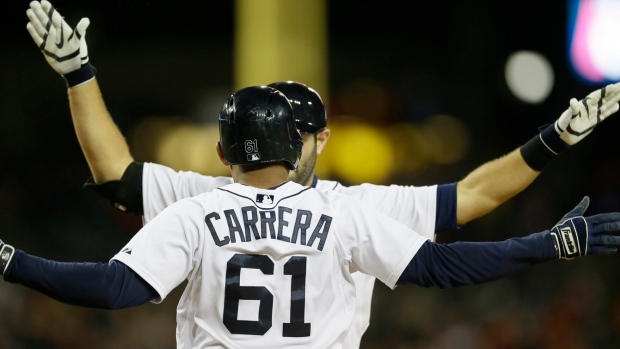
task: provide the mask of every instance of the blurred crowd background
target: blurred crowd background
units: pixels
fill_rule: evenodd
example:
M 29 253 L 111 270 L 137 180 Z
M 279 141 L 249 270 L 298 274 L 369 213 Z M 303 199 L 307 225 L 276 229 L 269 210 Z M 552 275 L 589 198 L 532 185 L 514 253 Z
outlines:
M 318 161 L 317 175 L 347 184 L 371 183 L 425 186 L 458 181 L 481 164 L 507 153 L 536 135 L 540 126 L 556 121 L 572 97 L 580 98 L 612 81 L 620 81 L 617 27 L 601 27 L 620 2 L 612 0 L 486 1 L 481 0 L 432 2 L 295 0 L 177 1 L 173 3 L 142 1 L 85 2 L 57 0 L 52 3 L 73 27 L 83 16 L 92 20 L 86 36 L 91 59 L 110 112 L 129 142 L 137 160 L 159 162 L 179 170 L 191 170 L 210 175 L 225 175 L 228 170 L 215 159 L 216 115 L 227 96 L 239 87 L 288 79 L 306 82 L 325 98 L 332 137 Z M 91 176 L 73 131 L 64 82 L 48 65 L 26 31 L 26 1 L 3 2 L 0 38 L 0 239 L 30 253 L 62 261 L 108 261 L 141 227 L 140 217 L 123 214 L 81 185 Z M 620 255 L 547 263 L 485 285 L 445 290 L 400 287 L 392 291 L 377 281 L 370 325 L 361 348 L 478 349 L 603 349 L 620 348 Z M 493 212 L 456 230 L 438 234 L 439 242 L 499 240 L 549 229 L 586 194 L 592 198 L 589 214 L 620 210 L 619 115 L 614 116 L 595 129 L 588 138 L 553 161 L 529 188 Z M 122 348 L 174 349 L 175 309 L 182 286 L 162 304 L 111 312 L 63 305 L 22 286 L 0 283 L 0 349 L 52 348 L 75 349 Z M 584 13 L 599 13 L 592 20 L 594 28 L 582 43 L 573 40 L 586 29 L 570 23 Z M 614 60 L 616 65 L 585 58 L 581 49 L 595 46 Z

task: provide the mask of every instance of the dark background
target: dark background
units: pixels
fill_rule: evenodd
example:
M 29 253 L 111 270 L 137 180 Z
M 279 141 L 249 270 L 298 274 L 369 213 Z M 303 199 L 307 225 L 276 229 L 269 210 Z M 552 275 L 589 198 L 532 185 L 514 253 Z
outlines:
M 600 85 L 587 85 L 573 75 L 567 63 L 566 1 L 448 1 L 436 2 L 372 1 L 328 1 L 330 116 L 350 113 L 345 103 L 339 103 L 349 87 L 361 81 L 372 82 L 388 90 L 395 113 L 383 123 L 420 122 L 431 114 L 443 113 L 457 116 L 472 132 L 472 145 L 465 159 L 447 167 L 439 165 L 412 176 L 394 178 L 396 184 L 428 185 L 458 181 L 480 164 L 511 151 L 536 134 L 539 126 L 552 122 L 567 108 L 570 97 L 582 98 Z M 0 23 L 0 237 L 15 246 L 42 257 L 67 261 L 107 261 L 141 226 L 140 218 L 121 214 L 81 186 L 90 174 L 72 128 L 64 82 L 48 65 L 26 31 L 26 1 L 4 1 Z M 402 287 L 392 292 L 377 282 L 371 325 L 362 347 L 474 348 L 618 348 L 620 320 L 617 308 L 619 256 L 598 257 L 544 264 L 488 285 L 441 291 Z M 90 55 L 109 110 L 124 134 L 148 115 L 192 115 L 195 100 L 214 87 L 233 90 L 233 1 L 112 1 L 84 2 L 56 0 L 53 4 L 72 26 L 84 15 L 92 20 L 86 36 Z M 620 209 L 618 193 L 618 120 L 614 116 L 584 141 L 552 162 L 532 186 L 493 212 L 439 238 L 443 242 L 458 240 L 497 240 L 548 229 L 586 194 L 592 196 L 591 214 Z M 169 348 L 174 346 L 174 296 L 162 305 L 115 312 L 85 310 L 53 302 L 23 287 L 5 284 L 0 286 L 0 307 L 6 315 L 0 316 L 0 348 L 76 348 L 119 347 Z M 507 55 L 517 50 L 536 50 L 551 60 L 556 82 L 548 99 L 540 105 L 524 105 L 510 94 L 502 77 Z

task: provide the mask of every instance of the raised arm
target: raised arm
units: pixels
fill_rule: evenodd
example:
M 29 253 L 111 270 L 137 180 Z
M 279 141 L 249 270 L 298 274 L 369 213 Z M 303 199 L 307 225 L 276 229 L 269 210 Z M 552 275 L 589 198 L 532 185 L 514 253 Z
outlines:
M 94 79 L 79 86 L 68 88 L 68 94 L 72 118 L 77 137 L 94 179 L 95 183 L 101 183 L 113 180 L 119 180 L 130 163 L 134 161 L 124 137 L 114 122 L 106 107 L 96 79 Z
M 26 28 L 52 68 L 64 78 L 68 87 L 68 94 L 73 122 L 78 139 L 96 184 L 114 180 L 119 180 L 128 166 L 133 160 L 126 142 L 123 136 L 111 117 L 106 107 L 95 76 L 95 71 L 90 63 L 85 38 L 86 30 L 90 22 L 88 18 L 84 18 L 72 29 L 48 1 L 31 1 L 27 14 L 29 21 Z
M 473 171 L 457 184 L 457 224 L 462 225 L 491 211 L 529 186 L 538 176 L 540 172 L 534 170 L 527 165 L 518 148 L 500 158 L 487 162 Z
M 570 102 L 570 106 L 555 123 L 547 127 L 523 146 L 502 157 L 484 164 L 473 171 L 457 184 L 457 224 L 462 225 L 493 210 L 498 206 L 523 190 L 534 181 L 548 162 L 564 150 L 577 143 L 591 133 L 595 126 L 610 115 L 618 111 L 620 98 L 620 83 L 616 83 L 595 91 L 580 101 L 573 98 Z

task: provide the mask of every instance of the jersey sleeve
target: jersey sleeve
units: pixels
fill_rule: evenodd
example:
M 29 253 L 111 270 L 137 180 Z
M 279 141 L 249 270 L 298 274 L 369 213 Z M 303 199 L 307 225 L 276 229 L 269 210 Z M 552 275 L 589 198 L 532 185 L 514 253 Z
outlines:
M 423 186 L 419 187 L 396 185 L 385 186 L 370 184 L 363 184 L 358 186 L 344 187 L 335 189 L 342 193 L 361 200 L 376 210 L 392 218 L 414 230 L 419 234 L 432 240 L 435 240 L 435 229 L 437 202 L 437 186 Z
M 206 192 L 210 192 L 219 187 L 232 183 L 231 177 L 216 177 L 206 176 L 190 171 L 177 171 L 165 166 L 153 163 L 144 163 L 142 186 L 144 213 L 143 217 L 145 224 L 151 220 L 168 206 L 182 199 L 192 197 Z
M 335 201 L 338 215 L 337 226 L 338 233 L 337 238 L 342 245 L 346 255 L 350 256 L 352 272 L 358 271 L 376 277 L 389 287 L 394 288 L 398 279 L 413 257 L 428 238 L 417 233 L 403 224 L 350 197 L 341 197 Z
M 143 227 L 112 259 L 122 262 L 134 271 L 156 290 L 160 297 L 154 302 L 160 302 L 176 287 L 185 280 L 194 268 L 200 263 L 203 244 L 201 228 L 205 224 L 199 218 L 204 216 L 204 210 L 198 201 L 194 199 L 186 199 L 173 204 L 165 209 L 150 222 Z

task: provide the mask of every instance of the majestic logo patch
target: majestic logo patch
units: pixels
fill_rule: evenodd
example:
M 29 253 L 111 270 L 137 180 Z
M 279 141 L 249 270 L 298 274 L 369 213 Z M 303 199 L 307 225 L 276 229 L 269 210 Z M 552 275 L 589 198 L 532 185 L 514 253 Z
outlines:
M 274 195 L 261 194 L 257 194 L 256 199 L 255 201 L 258 203 L 268 204 L 272 204 L 274 201 Z
M 565 248 L 566 253 L 569 255 L 576 254 L 577 252 L 577 248 L 571 228 L 567 227 L 561 229 L 562 240 Z
M 126 253 L 130 255 L 131 255 L 132 251 L 132 249 L 130 248 L 126 248 L 121 251 L 122 252 Z

